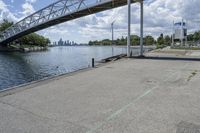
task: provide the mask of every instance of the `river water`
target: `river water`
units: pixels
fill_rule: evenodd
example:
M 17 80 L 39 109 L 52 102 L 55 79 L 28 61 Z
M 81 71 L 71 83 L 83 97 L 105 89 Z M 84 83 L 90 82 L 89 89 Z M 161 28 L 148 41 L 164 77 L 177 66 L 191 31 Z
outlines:
M 52 47 L 50 48 L 46 51 L 41 52 L 23 53 L 15 52 L 17 53 L 0 53 L 0 90 L 4 90 L 11 87 L 18 85 L 45 78 L 63 74 L 79 70 L 91 66 L 91 59 L 95 57 L 95 61 L 99 61 L 104 58 L 106 58 L 112 56 L 112 47 L 107 46 L 97 47 L 84 46 L 70 47 L 62 46 L 64 47 Z M 122 53 L 126 53 L 126 48 L 124 47 L 114 47 L 114 55 L 117 55 Z M 138 53 L 138 49 L 134 49 L 132 54 L 136 54 Z

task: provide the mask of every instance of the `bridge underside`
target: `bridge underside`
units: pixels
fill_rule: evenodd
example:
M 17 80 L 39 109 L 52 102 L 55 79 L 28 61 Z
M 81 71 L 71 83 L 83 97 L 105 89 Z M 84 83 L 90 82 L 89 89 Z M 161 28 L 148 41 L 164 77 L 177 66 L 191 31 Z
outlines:
M 0 45 L 6 44 L 11 42 L 21 37 L 37 31 L 53 26 L 61 23 L 69 21 L 75 19 L 85 16 L 89 15 L 103 11 L 110 9 L 115 8 L 126 5 L 127 4 L 127 0 L 98 0 L 100 1 L 98 4 L 89 6 L 82 8 L 72 13 L 64 15 L 59 16 L 54 18 L 37 24 L 33 26 L 28 26 L 27 28 L 23 29 L 17 33 L 13 34 L 12 32 L 11 36 L 8 32 L 14 29 L 11 28 L 18 24 L 16 24 L 9 29 L 3 33 L 4 38 L 2 39 L 0 39 Z M 132 3 L 134 3 L 142 0 L 131 0 Z M 84 0 L 81 1 L 84 2 Z M 25 18 L 26 19 L 29 17 Z M 66 1 L 68 0 L 64 0 Z M 41 19 L 40 17 L 39 19 Z

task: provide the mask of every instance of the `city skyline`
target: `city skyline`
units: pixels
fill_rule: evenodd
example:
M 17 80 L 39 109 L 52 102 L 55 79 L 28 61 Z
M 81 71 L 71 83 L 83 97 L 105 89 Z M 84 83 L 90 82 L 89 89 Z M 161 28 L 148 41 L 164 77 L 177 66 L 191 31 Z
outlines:
M 67 40 L 63 40 L 63 38 L 61 38 L 57 41 L 52 42 L 52 44 L 50 45 L 57 46 L 70 46 L 81 45 L 75 42 L 76 41 Z

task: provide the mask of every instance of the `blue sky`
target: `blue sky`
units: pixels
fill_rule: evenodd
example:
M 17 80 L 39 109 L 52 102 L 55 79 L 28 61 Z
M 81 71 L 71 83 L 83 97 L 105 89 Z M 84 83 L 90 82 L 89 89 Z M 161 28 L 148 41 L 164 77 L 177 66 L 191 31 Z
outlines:
M 111 38 L 110 27 L 110 23 L 114 20 L 116 20 L 115 27 L 115 38 L 127 35 L 127 6 L 107 11 L 81 18 L 48 28 L 44 30 L 38 32 L 38 33 L 50 38 L 53 41 L 59 40 L 61 38 L 68 40 L 72 40 L 80 43 L 84 43 L 90 40 L 97 40 L 107 38 Z M 144 4 L 144 34 L 154 36 L 155 38 L 162 33 L 167 34 L 171 34 L 172 30 L 172 24 L 173 20 L 179 21 L 183 18 L 188 24 L 189 34 L 197 30 L 200 30 L 200 23 L 194 22 L 200 20 L 200 0 L 146 0 Z M 5 18 L 16 22 L 28 15 L 58 0 L 0 0 L 0 22 Z M 140 9 L 138 3 L 132 5 L 132 21 L 131 30 L 132 34 L 139 34 L 139 13 Z

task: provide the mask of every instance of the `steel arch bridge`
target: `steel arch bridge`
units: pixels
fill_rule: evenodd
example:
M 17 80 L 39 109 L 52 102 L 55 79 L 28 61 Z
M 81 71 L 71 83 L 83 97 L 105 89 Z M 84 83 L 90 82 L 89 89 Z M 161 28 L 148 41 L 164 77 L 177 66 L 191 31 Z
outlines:
M 78 18 L 92 14 L 102 11 L 118 7 L 123 6 L 127 4 L 127 0 L 60 0 L 34 13 L 20 21 L 10 27 L 1 33 L 0 34 L 0 45 L 5 44 L 7 44 L 21 37 L 34 32 L 47 28 L 54 25 L 58 24 Z M 144 0 L 142 0 L 131 0 L 131 3 L 140 2 Z

